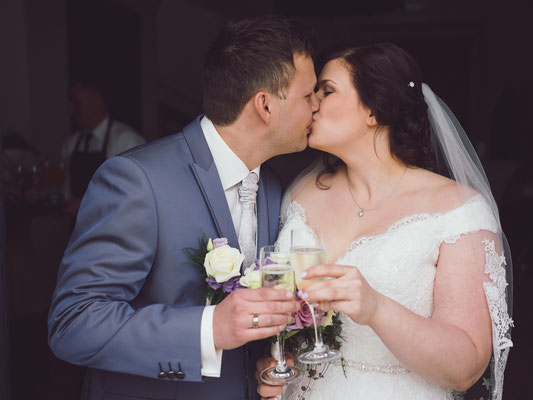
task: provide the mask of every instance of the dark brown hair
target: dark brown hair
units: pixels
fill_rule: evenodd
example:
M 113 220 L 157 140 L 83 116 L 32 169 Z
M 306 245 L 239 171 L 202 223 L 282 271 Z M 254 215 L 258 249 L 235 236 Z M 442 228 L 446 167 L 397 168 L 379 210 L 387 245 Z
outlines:
M 387 126 L 389 130 L 390 153 L 398 160 L 410 167 L 434 168 L 434 161 L 431 140 L 429 117 L 421 86 L 422 82 L 422 75 L 415 61 L 406 51 L 390 43 L 380 43 L 361 47 L 345 46 L 333 48 L 322 55 L 319 60 L 320 70 L 328 62 L 334 60 L 341 60 L 347 67 L 350 72 L 353 85 L 357 92 L 362 104 L 370 110 L 375 117 L 378 124 L 377 134 L 380 127 Z M 328 188 L 319 181 L 323 175 L 333 173 L 344 163 L 338 158 L 325 153 L 324 158 L 325 167 L 317 177 L 317 185 L 322 188 Z
M 283 98 L 283 91 L 289 87 L 295 71 L 294 54 L 313 55 L 313 42 L 309 31 L 289 20 L 274 16 L 262 16 L 229 23 L 223 31 L 215 38 L 204 59 L 203 76 L 203 106 L 206 116 L 218 125 L 227 126 L 236 120 L 251 97 L 261 89 Z

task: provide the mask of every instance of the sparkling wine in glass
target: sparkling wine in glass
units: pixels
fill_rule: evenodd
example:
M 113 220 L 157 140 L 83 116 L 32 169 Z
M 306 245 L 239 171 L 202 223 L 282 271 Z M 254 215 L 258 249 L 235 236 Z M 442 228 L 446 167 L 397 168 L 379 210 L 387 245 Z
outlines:
M 307 225 L 291 231 L 291 250 L 290 261 L 295 271 L 296 283 L 299 290 L 303 290 L 306 287 L 327 278 L 318 278 L 305 280 L 301 279 L 301 273 L 311 266 L 325 263 L 326 259 L 325 249 L 321 233 L 319 227 Z M 338 351 L 330 348 L 323 343 L 321 329 L 318 325 L 316 313 L 314 308 L 311 304 L 307 303 L 312 313 L 315 336 L 315 341 L 313 350 L 298 354 L 298 360 L 305 364 L 317 364 L 329 362 L 339 359 L 342 354 Z
M 282 252 L 275 246 L 267 246 L 260 249 L 260 266 L 262 278 L 262 287 L 286 290 L 294 293 L 295 289 L 294 276 L 294 270 L 290 264 L 290 254 Z M 284 334 L 277 334 L 276 342 L 278 357 L 278 364 L 274 367 L 268 368 L 260 372 L 260 379 L 265 383 L 272 385 L 284 385 L 293 381 L 300 376 L 300 370 L 296 367 L 286 365 L 284 345 Z

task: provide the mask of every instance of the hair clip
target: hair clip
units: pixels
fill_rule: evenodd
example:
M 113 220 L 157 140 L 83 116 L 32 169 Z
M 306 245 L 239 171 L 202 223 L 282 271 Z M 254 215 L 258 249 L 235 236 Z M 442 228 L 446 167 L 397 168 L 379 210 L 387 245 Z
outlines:
M 415 85 L 416 84 L 412 81 L 410 81 L 408 85 L 411 87 L 414 87 Z

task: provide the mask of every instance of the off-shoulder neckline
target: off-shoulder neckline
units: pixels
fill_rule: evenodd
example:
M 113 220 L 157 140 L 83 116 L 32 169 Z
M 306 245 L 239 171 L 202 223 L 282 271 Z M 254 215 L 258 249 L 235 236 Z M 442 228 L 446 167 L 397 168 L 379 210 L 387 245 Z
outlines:
M 466 206 L 473 203 L 484 201 L 484 197 L 480 194 L 477 194 L 468 199 L 466 202 L 452 209 L 446 211 L 433 213 L 427 212 L 421 212 L 408 215 L 394 222 L 385 230 L 379 233 L 367 235 L 361 235 L 353 239 L 348 246 L 347 249 L 337 260 L 339 260 L 344 257 L 347 253 L 360 245 L 377 239 L 385 236 L 390 233 L 417 222 L 424 221 L 431 219 L 440 218 L 453 213 Z M 294 200 L 289 203 L 300 209 L 306 224 L 307 222 L 307 216 L 305 207 L 295 200 Z

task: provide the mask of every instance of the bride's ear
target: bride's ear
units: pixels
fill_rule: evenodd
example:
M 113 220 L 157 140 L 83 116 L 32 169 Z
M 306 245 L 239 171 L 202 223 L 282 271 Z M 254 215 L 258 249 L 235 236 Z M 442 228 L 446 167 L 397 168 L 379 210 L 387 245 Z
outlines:
M 253 100 L 254 108 L 259 117 L 263 120 L 264 123 L 268 124 L 272 116 L 272 96 L 268 93 L 264 91 L 260 91 L 254 95 Z
M 371 110 L 367 110 L 368 113 L 366 119 L 366 124 L 370 127 L 376 127 L 378 124 L 377 120 L 372 111 Z

